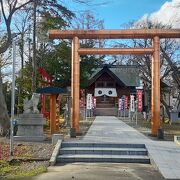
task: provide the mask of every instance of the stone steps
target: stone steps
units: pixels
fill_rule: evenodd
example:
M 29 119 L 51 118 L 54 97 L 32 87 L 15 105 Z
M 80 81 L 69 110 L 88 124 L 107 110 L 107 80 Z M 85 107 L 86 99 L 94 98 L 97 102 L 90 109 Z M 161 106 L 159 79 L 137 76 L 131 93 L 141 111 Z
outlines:
M 148 153 L 146 149 L 144 144 L 122 144 L 114 143 L 116 144 L 110 143 L 98 143 L 84 142 L 80 141 L 78 142 L 64 142 L 61 144 L 61 148 L 58 155 L 57 160 L 58 163 L 62 163 L 83 162 L 102 162 L 123 163 L 144 163 L 149 164 L 151 160 L 147 157 Z
M 105 148 L 99 147 L 71 147 L 67 148 L 62 148 L 60 151 L 61 156 L 63 154 L 95 154 L 118 155 L 147 155 L 147 150 L 142 148 L 109 148 L 103 147 Z
M 89 142 L 79 141 L 71 141 L 73 142 L 69 141 L 70 142 L 66 141 L 62 143 L 61 148 L 70 147 L 100 147 L 115 148 L 145 148 L 145 145 L 143 144 L 131 144 L 115 143 L 100 143 L 92 142 L 94 143 Z
M 96 108 L 95 115 L 98 116 L 117 116 L 117 108 Z
M 96 108 L 114 108 L 116 106 L 113 104 L 108 103 L 106 104 L 98 104 L 97 103 Z
M 62 155 L 58 156 L 57 162 L 60 163 L 69 163 L 78 162 L 82 162 L 101 163 L 109 162 L 112 163 L 136 163 L 149 164 L 150 162 L 149 158 L 146 156 L 145 156 L 125 155 L 122 156 L 118 155 L 94 155 L 80 154 L 76 155 L 78 154 L 73 155 L 69 154 L 67 155 Z

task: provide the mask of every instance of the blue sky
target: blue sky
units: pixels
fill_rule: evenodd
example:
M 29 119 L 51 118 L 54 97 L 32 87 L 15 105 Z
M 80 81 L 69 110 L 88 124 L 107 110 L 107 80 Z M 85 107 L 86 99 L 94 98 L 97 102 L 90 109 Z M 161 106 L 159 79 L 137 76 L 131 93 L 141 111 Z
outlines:
M 131 0 L 95 0 L 92 2 L 97 3 L 107 2 L 108 3 L 102 5 L 88 6 L 77 4 L 72 3 L 72 0 L 68 0 L 70 1 L 66 1 L 66 3 L 70 8 L 70 9 L 75 11 L 82 10 L 92 10 L 96 17 L 100 19 L 104 19 L 105 28 L 108 29 L 119 29 L 126 24 L 131 21 L 140 19 L 140 18 L 146 14 L 150 14 L 154 12 L 158 11 L 165 2 L 169 2 L 166 0 L 135 0 L 137 1 Z M 171 1 L 172 0 L 168 1 L 171 2 Z

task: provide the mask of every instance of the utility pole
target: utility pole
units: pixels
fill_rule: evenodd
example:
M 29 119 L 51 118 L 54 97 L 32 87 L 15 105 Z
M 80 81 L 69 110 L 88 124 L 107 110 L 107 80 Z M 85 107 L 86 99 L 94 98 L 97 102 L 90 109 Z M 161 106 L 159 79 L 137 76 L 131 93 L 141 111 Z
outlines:
M 33 70 L 32 75 L 32 92 L 35 92 L 36 90 L 36 84 L 37 68 L 36 53 L 36 14 L 37 4 L 37 0 L 34 0 L 33 9 L 34 16 L 33 21 L 33 51 L 32 66 Z
M 13 135 L 14 133 L 14 127 L 13 123 L 14 119 L 14 111 L 15 95 L 15 69 L 16 53 L 16 48 L 15 41 L 13 38 L 12 42 L 13 41 L 12 43 L 13 47 L 13 64 L 12 79 L 12 87 L 11 102 L 11 113 L 10 128 L 10 156 L 13 156 L 14 152 L 13 154 L 14 151 L 13 149 L 14 139 Z

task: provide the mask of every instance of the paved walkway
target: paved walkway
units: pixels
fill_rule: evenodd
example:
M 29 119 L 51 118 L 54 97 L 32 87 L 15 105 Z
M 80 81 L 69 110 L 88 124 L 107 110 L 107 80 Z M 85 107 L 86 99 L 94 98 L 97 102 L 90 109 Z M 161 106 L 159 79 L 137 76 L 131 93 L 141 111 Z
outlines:
M 48 172 L 39 175 L 30 179 L 31 180 L 164 180 L 164 179 L 158 171 L 154 169 L 151 165 L 147 164 L 138 164 L 110 163 L 68 163 L 68 164 L 56 166 L 52 166 L 48 168 Z
M 149 155 L 152 161 L 152 164 L 156 166 L 164 177 L 164 178 L 171 179 L 180 179 L 180 146 L 176 145 L 174 142 L 168 141 L 154 141 L 145 136 L 136 130 L 120 120 L 113 116 L 97 116 L 85 137 L 84 136 L 83 141 L 98 142 L 103 142 L 130 143 L 143 143 L 145 144 L 147 149 L 148 149 Z

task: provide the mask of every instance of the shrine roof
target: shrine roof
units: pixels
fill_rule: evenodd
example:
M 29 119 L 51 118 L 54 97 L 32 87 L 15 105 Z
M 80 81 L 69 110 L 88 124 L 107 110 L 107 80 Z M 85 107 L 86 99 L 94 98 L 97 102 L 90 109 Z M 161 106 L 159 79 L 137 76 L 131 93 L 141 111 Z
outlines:
M 36 91 L 36 93 L 45 94 L 67 94 L 68 93 L 66 88 L 54 87 L 48 86 L 50 87 L 38 88 Z
M 108 72 L 117 82 L 118 83 L 122 85 L 123 83 L 126 86 L 135 86 L 133 87 L 139 86 L 140 81 L 139 70 L 137 66 L 131 65 L 120 65 L 118 66 L 103 66 L 105 67 L 95 69 L 93 73 L 89 79 L 89 85 L 90 85 L 96 81 L 103 73 Z

